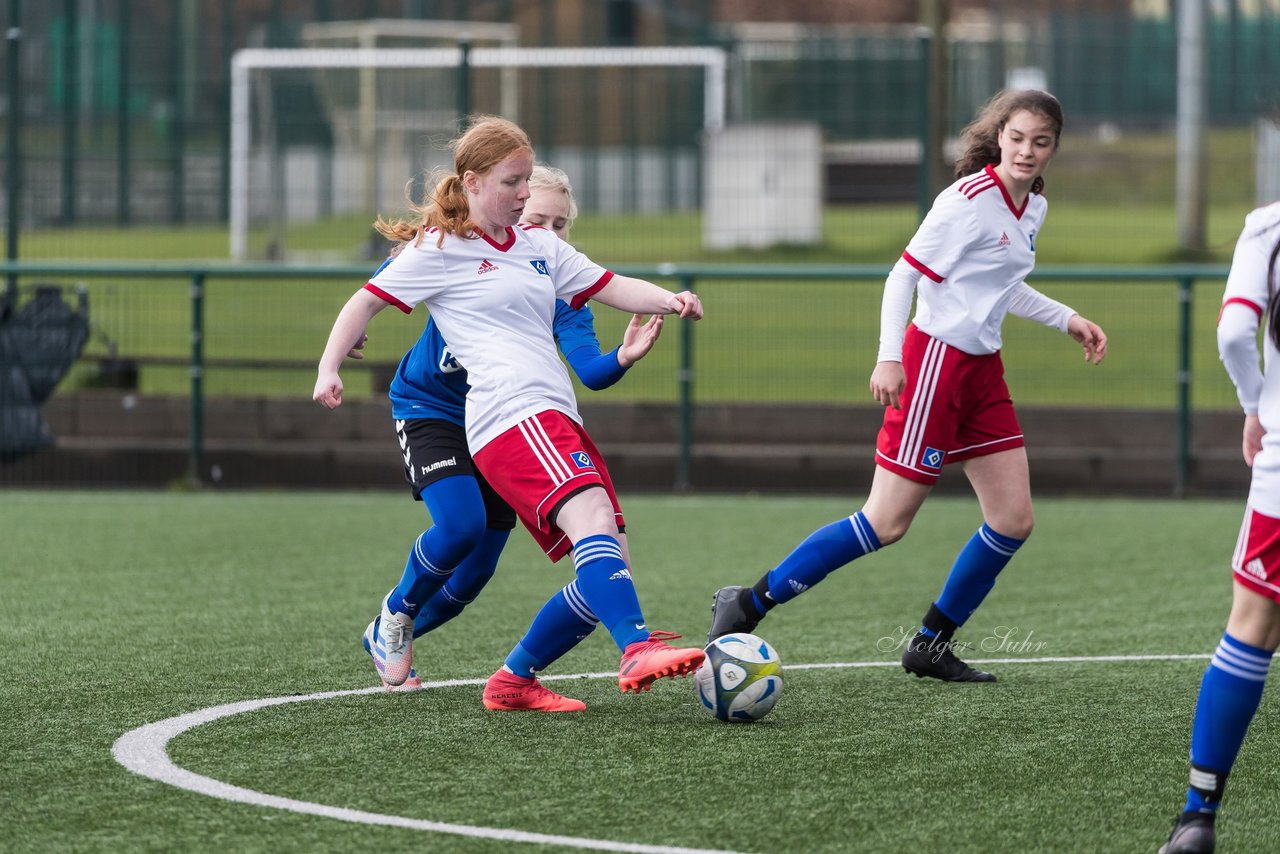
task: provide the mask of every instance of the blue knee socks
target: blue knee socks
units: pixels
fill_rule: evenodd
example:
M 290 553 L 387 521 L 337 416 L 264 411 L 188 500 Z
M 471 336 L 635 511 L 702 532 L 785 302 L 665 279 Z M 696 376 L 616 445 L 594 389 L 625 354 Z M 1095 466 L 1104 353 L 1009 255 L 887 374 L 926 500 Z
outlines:
M 632 642 L 647 640 L 650 633 L 646 626 L 630 572 L 623 558 L 619 543 L 615 537 L 601 534 L 584 537 L 575 544 L 573 558 L 577 572 L 577 587 L 587 608 L 606 626 L 621 651 Z
M 880 548 L 879 539 L 861 511 L 851 516 L 829 524 L 813 532 L 776 567 L 767 574 L 767 597 L 761 597 L 759 584 L 753 594 L 753 601 L 761 615 L 775 605 L 788 601 L 824 579 L 829 573 L 862 556 Z
M 958 627 L 964 624 L 993 588 L 996 578 L 1024 541 L 1001 535 L 984 523 L 959 553 L 936 602 L 937 609 Z M 937 628 L 926 625 L 921 630 L 928 635 L 938 635 Z
M 454 476 L 437 481 L 420 492 L 434 524 L 417 539 L 407 558 L 401 579 L 388 598 L 388 608 L 393 612 L 405 613 L 415 617 L 425 602 L 444 585 L 457 565 L 476 547 L 485 531 L 486 513 L 476 480 L 470 477 Z
M 446 583 L 427 600 L 415 618 L 414 633 L 415 639 L 435 629 L 455 617 L 476 598 L 494 574 L 501 553 L 508 539 L 510 531 L 490 528 L 485 531 L 479 543 L 456 568 Z
M 599 621 L 587 606 L 575 580 L 553 596 L 539 611 L 525 635 L 503 662 L 507 669 L 519 677 L 532 678 L 535 672 L 542 670 L 561 657 L 589 635 Z
M 1259 705 L 1273 652 L 1246 644 L 1225 633 L 1203 677 L 1194 718 L 1190 753 L 1191 771 L 1185 811 L 1215 811 L 1219 806 L 1227 776 L 1233 765 L 1252 719 Z

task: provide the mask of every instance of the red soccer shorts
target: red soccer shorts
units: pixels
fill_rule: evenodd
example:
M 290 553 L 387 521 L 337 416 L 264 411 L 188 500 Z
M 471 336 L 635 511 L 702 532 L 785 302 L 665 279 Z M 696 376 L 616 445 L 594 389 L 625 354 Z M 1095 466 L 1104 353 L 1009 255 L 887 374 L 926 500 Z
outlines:
M 1231 564 L 1234 572 L 1234 581 L 1261 596 L 1280 602 L 1280 519 L 1262 514 L 1247 506 L 1246 511 Z
M 935 484 L 943 465 L 1024 446 L 1024 441 L 1003 375 L 1003 366 L 999 354 L 969 355 L 925 334 L 911 324 L 907 327 L 903 350 L 905 383 L 898 410 L 888 408 L 877 441 L 876 464 L 907 479 L 930 485 Z
M 584 487 L 601 486 L 606 490 L 613 505 L 616 523 L 620 528 L 625 524 L 612 482 L 600 453 L 581 425 L 559 411 L 549 410 L 523 420 L 488 443 L 472 459 L 493 489 L 513 507 L 535 540 L 554 563 L 573 547 L 567 536 L 547 518 L 563 500 Z

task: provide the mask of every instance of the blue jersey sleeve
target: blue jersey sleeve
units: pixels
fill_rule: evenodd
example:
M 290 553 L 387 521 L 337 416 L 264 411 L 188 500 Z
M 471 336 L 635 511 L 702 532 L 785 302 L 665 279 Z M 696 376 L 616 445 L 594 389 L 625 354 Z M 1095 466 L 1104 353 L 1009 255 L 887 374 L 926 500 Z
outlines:
M 575 310 L 562 300 L 557 300 L 553 328 L 559 348 L 583 385 L 592 390 L 601 390 L 615 384 L 628 370 L 619 364 L 617 358 L 617 348 L 602 355 L 594 327 L 591 309 L 585 305 Z

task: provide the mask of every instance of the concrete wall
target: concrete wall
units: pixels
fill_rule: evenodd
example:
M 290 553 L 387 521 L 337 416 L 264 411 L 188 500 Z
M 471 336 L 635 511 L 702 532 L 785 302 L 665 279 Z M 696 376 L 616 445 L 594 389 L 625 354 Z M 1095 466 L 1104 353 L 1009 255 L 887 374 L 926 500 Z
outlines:
M 206 402 L 202 481 L 220 487 L 403 488 L 403 477 L 387 401 L 350 402 L 331 413 L 303 399 L 218 399 Z M 864 494 L 873 472 L 874 443 L 882 415 L 878 407 L 702 405 L 695 412 L 690 472 L 694 490 Z M 166 486 L 190 481 L 190 403 L 184 398 L 146 397 L 117 390 L 55 396 L 42 411 L 58 442 L 15 460 L 0 460 L 0 486 Z M 1176 422 L 1170 411 L 1025 408 L 1018 410 L 1027 440 L 1034 488 L 1038 494 L 1172 495 L 1176 476 Z M 581 407 L 586 424 L 603 453 L 616 482 L 623 491 L 672 490 L 677 478 L 679 422 L 677 409 L 665 404 L 588 404 Z M 1237 413 L 1204 413 L 1193 418 L 1188 494 L 1245 497 L 1249 474 L 1239 455 L 1241 418 Z M 938 491 L 963 493 L 969 489 L 958 467 L 945 469 Z

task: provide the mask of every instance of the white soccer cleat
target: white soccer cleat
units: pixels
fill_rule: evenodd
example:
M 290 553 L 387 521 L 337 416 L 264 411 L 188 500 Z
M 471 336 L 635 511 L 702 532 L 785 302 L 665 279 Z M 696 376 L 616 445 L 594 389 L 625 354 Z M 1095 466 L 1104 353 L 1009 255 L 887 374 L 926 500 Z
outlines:
M 380 616 L 369 624 L 362 636 L 362 646 L 377 668 L 380 681 L 385 689 L 392 692 L 414 692 L 423 690 L 425 686 L 415 669 L 411 668 L 405 682 L 398 686 L 391 685 L 382 678 L 383 666 L 374 655 L 373 651 L 376 643 L 377 628 L 380 622 Z
M 385 683 L 392 687 L 400 686 L 407 680 L 412 669 L 412 646 L 414 619 L 407 614 L 391 612 L 387 606 L 387 599 L 384 598 L 381 614 L 373 637 L 373 655 L 375 663 Z

